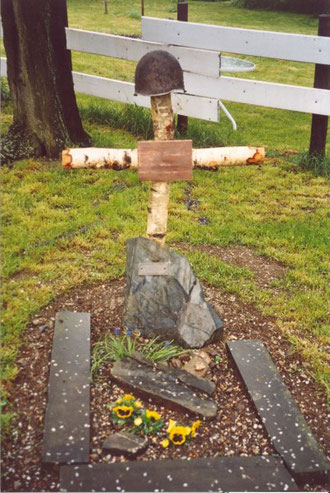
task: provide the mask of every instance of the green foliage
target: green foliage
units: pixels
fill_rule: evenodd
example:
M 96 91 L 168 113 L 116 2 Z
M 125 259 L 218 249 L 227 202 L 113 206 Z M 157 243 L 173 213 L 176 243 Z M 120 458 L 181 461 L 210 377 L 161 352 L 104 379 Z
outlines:
M 149 340 L 140 341 L 138 332 L 127 331 L 122 334 L 114 335 L 110 333 L 106 334 L 104 338 L 95 344 L 92 353 L 91 378 L 93 378 L 103 366 L 129 355 L 137 351 L 141 352 L 144 356 L 154 361 L 166 361 L 173 357 L 189 352 L 188 350 L 183 350 L 180 346 L 173 344 L 173 341 L 163 342 L 157 342 L 160 337 L 156 337 Z
M 134 434 L 136 433 L 143 435 L 157 434 L 164 425 L 164 421 L 161 419 L 161 415 L 156 411 L 146 409 L 142 409 L 142 402 L 138 400 L 131 394 L 125 394 L 124 396 L 119 398 L 114 402 L 107 405 L 111 409 L 112 420 L 114 424 L 120 427 L 129 427 L 129 431 Z
M 1 97 L 1 101 L 2 105 L 7 105 L 11 100 L 11 96 L 9 86 L 6 77 L 1 77 L 0 80 Z
M 162 428 L 164 426 L 164 422 L 161 418 L 161 415 L 157 411 L 153 411 L 142 409 L 140 416 L 141 419 L 134 419 L 134 427 L 131 431 L 132 433 L 136 433 L 144 436 L 157 434 Z
M 306 152 L 299 155 L 297 159 L 298 164 L 304 169 L 310 171 L 317 176 L 321 176 L 330 177 L 330 157 L 317 155 L 310 155 Z
M 253 9 L 259 9 L 280 10 L 293 12 L 305 14 L 312 14 L 317 15 L 325 12 L 325 0 L 236 0 L 235 4 L 242 7 Z
M 131 19 L 140 20 L 141 16 L 139 12 L 137 10 L 133 9 L 129 11 L 128 15 Z

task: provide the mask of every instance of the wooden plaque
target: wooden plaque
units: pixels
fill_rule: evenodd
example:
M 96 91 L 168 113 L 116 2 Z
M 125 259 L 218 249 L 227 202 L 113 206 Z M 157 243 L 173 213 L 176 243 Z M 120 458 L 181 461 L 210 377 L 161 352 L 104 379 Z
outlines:
M 170 141 L 144 141 L 138 142 L 138 173 L 140 181 L 146 181 L 163 182 L 188 180 L 192 179 L 192 140 L 172 140 Z

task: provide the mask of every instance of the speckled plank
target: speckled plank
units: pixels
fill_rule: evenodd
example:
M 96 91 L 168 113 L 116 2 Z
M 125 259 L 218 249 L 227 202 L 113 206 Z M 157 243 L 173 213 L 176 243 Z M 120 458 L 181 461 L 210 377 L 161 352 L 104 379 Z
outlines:
M 131 492 L 138 492 L 161 491 L 172 492 L 229 491 L 233 492 L 240 491 L 298 491 L 297 485 L 279 458 L 260 456 L 250 457 L 230 457 L 204 458 L 188 460 L 168 460 L 142 461 L 108 464 L 95 464 L 76 466 L 61 466 L 60 471 L 60 491 L 81 492 L 101 491 L 114 492 L 120 491 Z
M 273 445 L 284 461 L 287 467 L 298 481 L 304 482 L 313 479 L 324 481 L 328 478 L 330 464 L 322 452 L 307 423 L 282 379 L 267 350 L 260 340 L 228 341 L 227 346 L 230 354 L 241 376 Z
M 48 390 L 48 399 L 46 411 L 42 455 L 43 462 L 60 463 L 81 463 L 88 462 L 89 458 L 90 424 L 90 391 L 89 384 L 90 362 L 90 313 L 57 312 L 55 324 Z

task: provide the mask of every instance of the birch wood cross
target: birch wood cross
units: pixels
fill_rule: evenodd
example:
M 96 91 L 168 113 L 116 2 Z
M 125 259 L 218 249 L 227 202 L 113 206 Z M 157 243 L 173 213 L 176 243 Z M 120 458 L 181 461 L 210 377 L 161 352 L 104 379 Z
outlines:
M 176 58 L 166 51 L 156 50 L 143 56 L 136 67 L 135 80 L 135 89 L 136 93 L 151 97 L 151 106 L 154 135 L 154 140 L 159 142 L 174 141 L 174 122 L 171 101 L 171 92 L 175 90 L 184 90 L 183 73 L 180 65 Z M 134 168 L 138 167 L 137 150 L 119 149 L 70 149 L 62 152 L 62 167 L 67 168 L 98 168 L 102 167 L 116 169 Z M 243 147 L 204 149 L 197 149 L 192 151 L 190 146 L 190 169 L 194 168 L 215 169 L 220 165 L 255 164 L 261 164 L 265 156 L 264 148 L 252 147 Z M 147 237 L 164 247 L 167 230 L 168 206 L 169 201 L 170 187 L 169 181 L 162 181 L 160 172 L 160 179 L 151 183 L 150 194 L 148 206 Z M 175 141 L 183 147 L 186 141 Z M 186 179 L 179 176 L 176 179 Z M 149 179 L 147 175 L 142 179 Z

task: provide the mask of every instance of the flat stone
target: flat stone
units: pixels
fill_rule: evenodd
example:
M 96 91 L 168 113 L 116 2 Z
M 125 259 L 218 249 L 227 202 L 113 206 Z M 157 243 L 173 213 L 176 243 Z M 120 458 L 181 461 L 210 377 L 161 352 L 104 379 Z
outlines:
M 189 387 L 196 391 L 196 390 L 207 394 L 210 396 L 215 392 L 216 388 L 215 383 L 208 379 L 202 378 L 191 373 L 183 369 L 182 370 L 170 367 L 166 364 L 160 363 L 155 363 L 145 357 L 139 352 L 136 352 L 129 356 L 135 360 L 142 363 L 147 366 L 163 371 L 167 374 L 183 383 Z
M 123 432 L 119 432 L 109 436 L 103 443 L 102 448 L 109 451 L 131 456 L 136 456 L 140 452 L 144 451 L 148 445 L 148 439 L 145 437 L 140 437 L 135 435 L 131 433 Z
M 110 373 L 114 379 L 124 384 L 153 396 L 178 405 L 188 410 L 206 417 L 214 417 L 217 413 L 217 408 L 215 402 L 206 394 L 205 389 L 209 393 L 215 389 L 214 383 L 195 376 L 183 370 L 171 369 L 163 365 L 155 364 L 148 360 L 135 354 L 133 357 L 129 356 L 115 362 Z
M 205 301 L 201 285 L 195 276 L 187 259 L 170 249 L 162 247 L 156 243 L 145 238 L 140 237 L 131 239 L 126 242 L 127 263 L 126 270 L 127 285 L 124 312 L 124 325 L 131 330 L 138 329 L 144 337 L 158 337 L 163 340 L 173 340 L 185 347 L 194 348 L 199 348 L 208 343 L 220 340 L 223 330 L 223 322 L 210 305 Z M 166 262 L 168 275 L 139 275 L 139 265 Z
M 177 492 L 191 492 L 224 491 L 237 492 L 248 491 L 267 492 L 300 491 L 295 482 L 279 458 L 262 456 L 244 457 L 230 457 L 202 458 L 189 460 L 175 459 L 144 461 L 132 461 L 124 463 L 104 464 L 94 464 L 74 466 L 61 466 L 60 471 L 60 491 L 83 492 L 100 491 L 152 492 L 156 491 Z
M 303 483 L 312 480 L 327 481 L 329 477 L 330 465 L 320 448 L 306 421 L 281 377 L 266 348 L 260 340 L 241 340 L 228 342 L 227 346 L 230 354 L 241 376 L 273 445 L 276 450 L 282 457 L 286 465 L 296 480 Z

